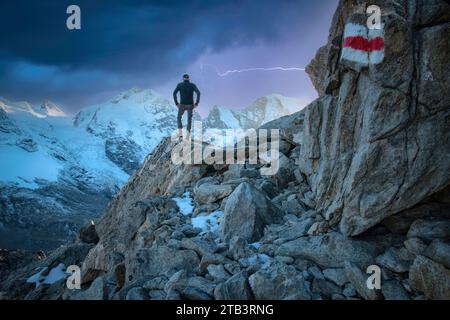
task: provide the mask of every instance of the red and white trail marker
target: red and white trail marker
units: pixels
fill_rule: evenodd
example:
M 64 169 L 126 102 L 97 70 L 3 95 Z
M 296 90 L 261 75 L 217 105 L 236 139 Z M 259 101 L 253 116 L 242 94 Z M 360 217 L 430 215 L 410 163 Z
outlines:
M 341 59 L 355 62 L 365 66 L 372 64 L 378 64 L 382 62 L 384 58 L 384 51 L 385 47 L 384 38 L 384 32 L 383 27 L 380 29 L 368 29 L 366 26 L 352 23 L 346 23 L 344 31 L 344 39 Z

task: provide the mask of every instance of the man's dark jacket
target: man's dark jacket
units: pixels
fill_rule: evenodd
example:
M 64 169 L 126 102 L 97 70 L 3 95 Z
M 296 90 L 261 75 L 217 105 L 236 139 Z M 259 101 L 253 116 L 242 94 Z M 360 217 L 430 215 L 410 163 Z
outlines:
M 199 104 L 200 100 L 200 92 L 196 85 L 188 80 L 184 80 L 183 82 L 179 83 L 173 93 L 173 96 L 175 104 L 178 105 L 178 102 L 177 93 L 180 92 L 180 104 L 185 105 L 194 105 L 193 96 L 194 91 L 196 94 L 196 104 Z

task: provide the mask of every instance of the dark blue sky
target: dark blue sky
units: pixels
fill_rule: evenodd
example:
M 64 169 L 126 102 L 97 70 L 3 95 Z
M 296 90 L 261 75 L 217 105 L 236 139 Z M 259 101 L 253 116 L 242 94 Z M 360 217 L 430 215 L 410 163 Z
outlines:
M 36 103 L 47 98 L 61 104 L 68 112 L 73 113 L 86 105 L 102 102 L 119 92 L 134 87 L 152 88 L 168 97 L 183 72 L 189 72 L 202 91 L 203 112 L 209 109 L 215 104 L 242 108 L 258 97 L 266 94 L 277 93 L 307 99 L 314 99 L 315 93 L 306 74 L 300 71 L 256 71 L 219 77 L 216 68 L 221 72 L 237 69 L 259 67 L 304 67 L 314 55 L 317 49 L 326 42 L 332 15 L 337 5 L 337 0 L 241 0 L 137 1 L 48 0 L 30 1 L 17 0 L 0 3 L 0 96 L 13 100 L 26 100 Z M 82 30 L 70 31 L 66 28 L 66 8 L 71 4 L 80 5 L 82 14 Z

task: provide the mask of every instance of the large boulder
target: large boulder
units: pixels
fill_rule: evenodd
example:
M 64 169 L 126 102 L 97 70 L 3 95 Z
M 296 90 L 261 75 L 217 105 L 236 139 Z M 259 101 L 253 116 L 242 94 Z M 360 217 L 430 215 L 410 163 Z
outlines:
M 191 250 L 176 250 L 166 246 L 154 246 L 156 247 L 142 249 L 137 252 L 135 256 L 130 257 L 125 261 L 126 275 L 126 281 L 130 282 L 145 276 L 157 276 L 165 274 L 172 274 L 183 269 L 187 274 L 195 274 L 198 270 L 200 260 L 195 252 Z
M 439 240 L 434 240 L 424 251 L 423 255 L 441 264 L 447 268 L 450 269 L 450 243 Z
M 224 216 L 221 225 L 221 230 L 224 240 L 229 241 L 234 235 L 250 242 L 258 241 L 262 236 L 264 228 L 267 225 L 281 221 L 281 214 L 277 208 L 273 206 L 270 200 L 267 196 L 247 182 L 243 182 L 238 186 L 228 198 L 225 207 Z
M 228 184 L 221 184 L 203 183 L 198 186 L 194 189 L 195 199 L 198 203 L 202 204 L 206 204 L 213 203 L 226 197 L 231 194 L 234 189 L 232 185 Z
M 300 154 L 300 169 L 306 176 L 316 198 L 317 209 L 346 235 L 359 235 L 386 218 L 411 207 L 450 185 L 450 140 L 448 134 L 450 127 L 450 97 L 444 93 L 450 90 L 449 76 L 450 72 L 450 25 L 448 18 L 449 5 L 442 0 L 429 1 L 419 0 L 404 1 L 388 0 L 378 3 L 381 7 L 383 29 L 379 33 L 384 39 L 384 58 L 379 64 L 345 60 L 341 56 L 344 40 L 344 31 L 349 23 L 359 24 L 364 32 L 371 33 L 366 27 L 367 16 L 364 9 L 374 1 L 341 1 L 335 14 L 327 45 L 320 50 L 306 70 L 321 97 L 305 109 L 302 143 Z
M 419 219 L 414 222 L 411 226 L 407 234 L 408 238 L 419 238 L 425 241 L 431 241 L 435 239 L 450 239 L 450 219 L 431 219 L 425 220 Z
M 446 300 L 450 300 L 450 271 L 440 264 L 429 259 L 423 256 L 417 256 L 410 270 L 409 279 L 411 286 L 419 292 L 423 292 L 428 299 Z
M 367 285 L 367 280 L 369 275 L 364 273 L 358 266 L 346 260 L 345 265 L 345 269 L 347 278 L 359 294 L 366 300 L 378 300 L 382 298 L 380 290 L 373 288 L 369 288 Z
M 307 300 L 312 299 L 305 286 L 305 280 L 302 274 L 293 267 L 279 262 L 273 262 L 265 266 L 249 277 L 249 282 L 256 299 L 259 300 Z
M 253 295 L 249 285 L 247 275 L 245 271 L 243 271 L 236 274 L 231 277 L 226 281 L 220 284 L 215 288 L 214 295 L 217 300 L 251 300 L 253 297 Z
M 197 299 L 208 300 L 213 298 L 216 285 L 212 282 L 202 277 L 195 276 L 190 278 L 185 271 L 181 270 L 172 276 L 169 280 L 165 286 L 165 292 L 177 291 L 182 299 Z
M 361 267 L 365 267 L 375 263 L 375 259 L 380 252 L 381 248 L 373 242 L 366 241 L 348 238 L 337 232 L 332 232 L 324 235 L 304 237 L 282 244 L 276 251 L 276 255 L 298 257 L 313 261 L 322 267 L 331 268 L 335 268 L 344 267 L 344 262 L 349 261 L 355 263 Z

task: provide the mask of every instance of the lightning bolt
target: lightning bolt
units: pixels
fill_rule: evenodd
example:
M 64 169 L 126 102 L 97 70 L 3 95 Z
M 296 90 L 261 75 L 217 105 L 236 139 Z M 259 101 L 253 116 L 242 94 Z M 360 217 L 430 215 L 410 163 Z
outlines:
M 216 72 L 216 74 L 220 77 L 225 77 L 231 74 L 237 73 L 241 73 L 255 71 L 305 71 L 305 68 L 297 67 L 279 67 L 281 66 L 265 68 L 263 67 L 258 67 L 241 69 L 233 70 L 229 70 L 223 73 L 219 70 L 216 66 L 212 65 L 201 64 L 200 67 L 203 72 L 203 66 L 209 66 L 213 68 Z

